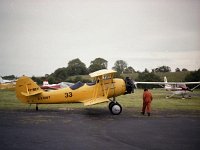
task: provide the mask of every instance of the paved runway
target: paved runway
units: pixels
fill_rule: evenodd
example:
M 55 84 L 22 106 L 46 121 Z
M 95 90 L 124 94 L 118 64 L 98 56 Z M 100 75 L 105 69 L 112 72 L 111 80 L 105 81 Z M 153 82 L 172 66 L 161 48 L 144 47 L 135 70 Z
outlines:
M 183 150 L 187 149 L 192 150 L 198 150 L 200 146 L 200 116 L 187 116 L 183 115 L 175 116 L 171 115 L 165 116 L 154 115 L 150 117 L 142 116 L 138 113 L 133 115 L 131 111 L 125 112 L 118 116 L 113 116 L 105 109 L 93 109 L 63 110 L 44 110 L 36 112 L 32 110 L 28 111 L 17 110 L 13 111 L 0 111 L 0 149 L 3 150 L 46 150 L 75 150 L 79 149 L 84 150 L 105 150 L 109 149 L 132 150 Z

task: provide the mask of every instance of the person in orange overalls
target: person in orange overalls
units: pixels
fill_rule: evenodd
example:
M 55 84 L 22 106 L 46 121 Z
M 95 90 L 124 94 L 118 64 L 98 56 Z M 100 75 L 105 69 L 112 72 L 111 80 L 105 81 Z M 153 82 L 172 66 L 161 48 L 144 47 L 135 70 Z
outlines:
M 149 116 L 150 116 L 151 108 L 151 102 L 153 99 L 151 92 L 147 89 L 144 89 L 143 98 L 143 105 L 141 114 L 145 115 L 143 114 L 145 114 L 145 109 L 148 115 Z

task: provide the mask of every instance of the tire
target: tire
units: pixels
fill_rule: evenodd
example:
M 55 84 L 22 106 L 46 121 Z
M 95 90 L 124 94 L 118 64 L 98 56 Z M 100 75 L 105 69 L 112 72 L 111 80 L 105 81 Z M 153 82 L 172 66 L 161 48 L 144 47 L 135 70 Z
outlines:
M 109 104 L 109 107 L 108 105 L 110 112 L 112 107 L 115 103 L 113 101 L 112 100 Z
M 122 112 L 122 108 L 120 104 L 118 103 L 114 103 L 113 105 L 112 103 L 110 110 L 113 115 L 118 115 Z

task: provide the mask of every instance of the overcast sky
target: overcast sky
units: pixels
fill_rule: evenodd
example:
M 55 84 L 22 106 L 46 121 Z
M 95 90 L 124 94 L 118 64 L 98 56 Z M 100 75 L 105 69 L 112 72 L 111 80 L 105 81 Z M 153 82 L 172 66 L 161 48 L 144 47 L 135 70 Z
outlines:
M 143 71 L 146 67 L 150 70 L 163 65 L 167 65 L 173 70 L 178 67 L 181 69 L 186 68 L 190 70 L 197 70 L 200 66 L 200 0 L 40 0 L 0 0 L 0 76 L 9 75 L 13 74 L 18 76 L 25 75 L 31 76 L 49 74 L 53 72 L 58 68 L 67 67 L 68 62 L 73 59 L 78 58 L 88 67 L 91 61 L 99 57 L 106 59 L 110 70 L 114 65 L 115 61 L 119 60 L 123 60 L 127 62 L 128 66 L 132 66 L 136 70 Z

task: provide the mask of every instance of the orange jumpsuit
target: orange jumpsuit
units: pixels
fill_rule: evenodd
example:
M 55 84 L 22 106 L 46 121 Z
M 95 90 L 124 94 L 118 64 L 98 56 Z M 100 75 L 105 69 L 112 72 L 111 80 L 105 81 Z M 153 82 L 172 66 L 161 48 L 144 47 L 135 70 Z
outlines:
M 143 96 L 143 103 L 142 112 L 145 113 L 145 109 L 147 113 L 150 114 L 151 108 L 151 102 L 153 99 L 152 95 L 150 91 L 144 91 Z

